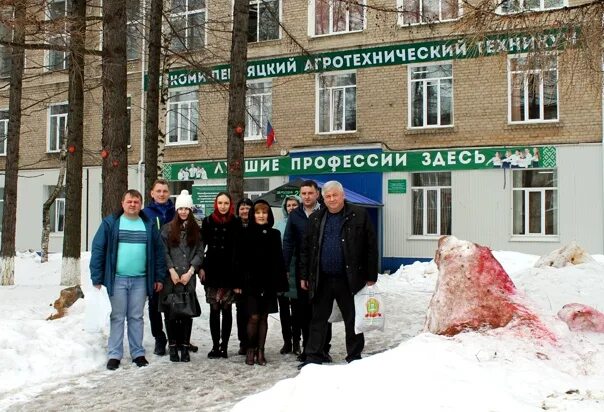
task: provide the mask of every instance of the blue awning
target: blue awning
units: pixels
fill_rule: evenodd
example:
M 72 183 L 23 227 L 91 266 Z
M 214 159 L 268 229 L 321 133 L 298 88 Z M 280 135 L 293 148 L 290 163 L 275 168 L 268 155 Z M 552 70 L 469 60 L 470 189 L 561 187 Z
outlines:
M 359 205 L 365 207 L 383 207 L 383 204 L 376 201 L 351 190 L 347 189 L 344 186 L 345 199 L 351 203 Z M 324 182 L 319 181 L 315 179 L 315 181 L 320 188 L 323 188 Z

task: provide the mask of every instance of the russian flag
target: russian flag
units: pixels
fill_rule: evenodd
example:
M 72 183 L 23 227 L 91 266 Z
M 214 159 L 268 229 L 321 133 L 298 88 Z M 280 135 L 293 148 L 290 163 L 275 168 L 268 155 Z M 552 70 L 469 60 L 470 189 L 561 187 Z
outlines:
M 272 144 L 276 142 L 274 129 L 273 128 L 270 122 L 271 121 L 267 121 L 267 129 L 266 133 L 267 143 L 267 147 L 270 148 Z

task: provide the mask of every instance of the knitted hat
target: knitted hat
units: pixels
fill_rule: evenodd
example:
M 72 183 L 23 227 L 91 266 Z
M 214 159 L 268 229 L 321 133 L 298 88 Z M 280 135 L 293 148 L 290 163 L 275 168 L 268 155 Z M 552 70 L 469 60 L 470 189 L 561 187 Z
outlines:
M 176 197 L 175 207 L 178 211 L 179 208 L 187 208 L 191 209 L 194 207 L 192 199 L 192 197 L 187 190 L 182 190 L 180 194 Z

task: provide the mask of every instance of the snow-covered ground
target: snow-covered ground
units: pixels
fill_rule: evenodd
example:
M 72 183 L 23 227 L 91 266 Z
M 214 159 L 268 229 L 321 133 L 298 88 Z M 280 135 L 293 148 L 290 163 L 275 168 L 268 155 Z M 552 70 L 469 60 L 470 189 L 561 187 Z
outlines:
M 556 313 L 565 303 L 584 303 L 604 312 L 604 256 L 594 256 L 598 262 L 560 269 L 537 269 L 532 267 L 538 257 L 512 252 L 494 252 L 497 258 L 543 320 L 560 338 L 555 346 L 520 337 L 505 328 L 481 333 L 471 332 L 447 338 L 422 332 L 425 313 L 438 276 L 435 263 L 414 263 L 389 276 L 381 275 L 378 284 L 385 296 L 387 320 L 385 331 L 366 333 L 365 359 L 348 365 L 343 360 L 345 356 L 343 324 L 335 324 L 332 351 L 334 364 L 321 366 L 309 365 L 299 372 L 295 356 L 278 354 L 282 342 L 277 315 L 271 316 L 267 346 L 268 365 L 251 367 L 244 364 L 244 357 L 235 354 L 238 345 L 235 325 L 232 332 L 230 356 L 227 360 L 209 360 L 206 355 L 210 348 L 207 305 L 202 304 L 203 315 L 194 321 L 193 340 L 201 348 L 190 363 L 174 363 L 152 354 L 153 340 L 147 325 L 144 341 L 150 366 L 138 369 L 125 358 L 120 369 L 114 372 L 105 370 L 105 349 L 108 330 L 108 302 L 105 291 L 99 292 L 91 286 L 88 276 L 88 255 L 82 259 L 82 285 L 86 298 L 75 303 L 66 317 L 53 321 L 44 320 L 52 311 L 51 303 L 59 296 L 60 256 L 51 256 L 51 262 L 41 265 L 36 254 L 21 254 L 16 261 L 16 285 L 0 289 L 0 410 L 99 410 L 310 411 L 334 410 L 486 411 L 604 411 L 604 334 L 570 332 L 565 324 L 556 318 Z M 205 302 L 203 290 L 199 290 L 200 302 Z M 103 326 L 99 330 L 95 327 L 100 319 Z

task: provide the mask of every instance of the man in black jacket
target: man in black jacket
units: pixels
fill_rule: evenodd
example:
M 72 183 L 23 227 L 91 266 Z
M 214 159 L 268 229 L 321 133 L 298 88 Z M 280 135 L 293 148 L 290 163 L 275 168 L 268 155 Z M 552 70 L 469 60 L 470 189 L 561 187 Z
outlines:
M 336 181 L 330 181 L 324 185 L 322 191 L 325 207 L 314 213 L 310 217 L 300 256 L 301 261 L 300 268 L 301 288 L 308 291 L 312 306 L 312 317 L 308 344 L 305 349 L 306 360 L 298 367 L 302 367 L 309 363 L 322 363 L 322 350 L 329 319 L 335 299 L 341 311 L 345 325 L 347 357 L 345 361 L 350 362 L 361 358 L 361 353 L 364 347 L 364 334 L 355 334 L 354 327 L 355 310 L 354 305 L 354 295 L 366 285 L 372 285 L 377 281 L 378 264 L 377 240 L 373 226 L 365 209 L 346 202 L 342 185 Z
M 299 286 L 300 260 L 300 255 L 304 236 L 306 232 L 310 215 L 320 209 L 321 206 L 319 202 L 320 193 L 317 183 L 312 180 L 307 180 L 301 183 L 300 191 L 301 205 L 289 214 L 288 221 L 284 232 L 283 245 L 284 261 L 288 269 L 293 260 L 295 268 L 295 273 L 289 273 L 288 276 L 295 276 Z M 299 314 L 303 340 L 303 347 L 305 347 L 308 341 L 309 329 L 312 312 L 311 305 L 308 298 L 308 292 L 299 288 L 298 293 L 297 306 L 296 310 Z M 324 361 L 330 362 L 331 360 L 329 353 L 331 337 L 331 325 L 329 323 L 325 338 L 325 343 L 323 349 L 323 355 Z M 302 362 L 305 358 L 304 352 L 298 357 Z

